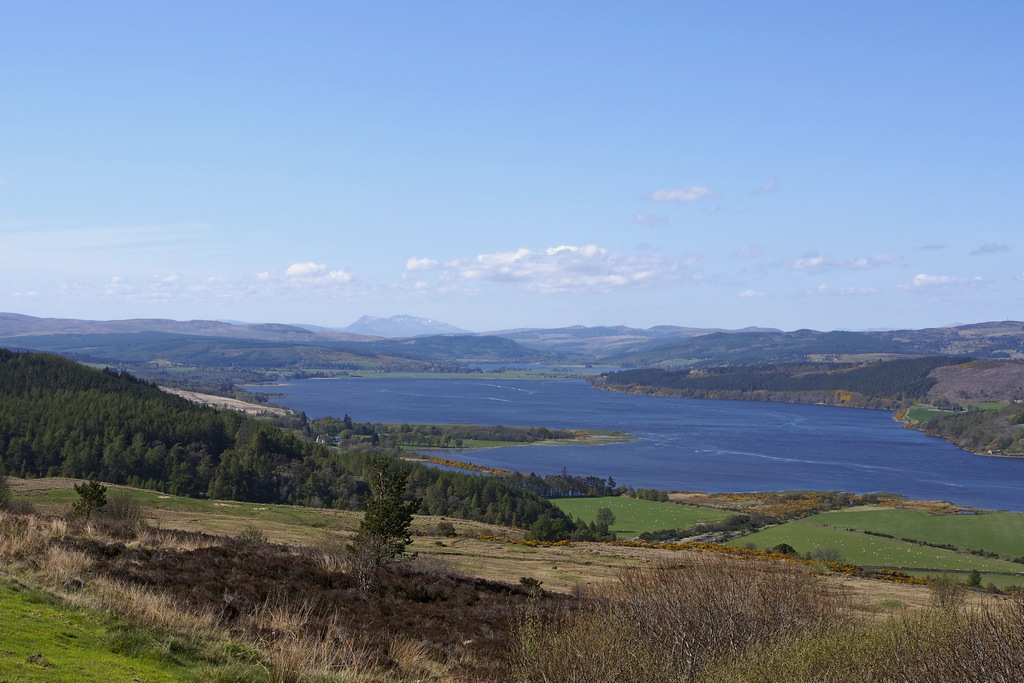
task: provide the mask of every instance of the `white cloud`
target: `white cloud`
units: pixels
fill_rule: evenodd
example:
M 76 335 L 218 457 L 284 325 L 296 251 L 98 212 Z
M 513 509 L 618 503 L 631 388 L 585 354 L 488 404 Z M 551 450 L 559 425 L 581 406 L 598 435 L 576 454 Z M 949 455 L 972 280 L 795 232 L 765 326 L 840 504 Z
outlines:
M 180 281 L 180 277 L 177 273 L 173 272 L 172 273 L 162 278 L 158 276 L 155 277 L 156 285 L 158 287 L 169 287 L 174 285 Z
M 351 273 L 343 270 L 334 270 L 329 272 L 326 279 L 335 282 L 339 282 L 346 283 L 352 281 L 353 277 Z
M 405 267 L 406 271 L 435 270 L 440 264 L 435 260 L 427 258 L 409 258 Z
M 285 275 L 289 277 L 304 277 L 316 274 L 325 270 L 327 265 L 317 264 L 313 262 L 306 262 L 304 263 L 296 263 L 292 265 L 286 270 Z
M 976 249 L 971 251 L 971 255 L 984 255 L 1002 253 L 1010 252 L 1011 247 L 1007 245 L 990 243 L 981 246 Z
M 973 277 L 958 277 L 943 275 L 918 274 L 913 279 L 912 283 L 908 285 L 903 285 L 900 289 L 909 290 L 925 290 L 949 287 L 974 287 L 982 285 L 984 282 L 983 278 L 977 276 Z
M 594 245 L 579 246 L 561 245 L 537 252 L 523 247 L 514 251 L 481 254 L 472 258 L 456 259 L 443 264 L 439 280 L 449 285 L 456 282 L 512 286 L 535 292 L 605 292 L 617 289 L 649 286 L 673 279 L 681 266 L 680 262 L 657 253 L 634 255 L 615 254 Z M 412 259 L 418 263 L 424 259 Z
M 256 273 L 253 277 L 260 287 L 268 291 L 272 291 L 276 288 L 294 290 L 310 290 L 318 287 L 329 288 L 353 281 L 353 275 L 342 269 L 329 270 L 327 265 L 313 262 L 294 263 L 286 269 L 283 277 L 276 271 L 264 271 Z
M 800 270 L 821 267 L 825 265 L 825 258 L 823 254 L 819 253 L 810 252 L 794 262 L 792 267 L 796 270 Z
M 865 258 L 855 258 L 837 262 L 842 266 L 853 269 L 868 269 L 883 265 L 886 265 L 900 260 L 900 257 L 894 254 L 886 253 L 881 253 Z
M 125 282 L 123 278 L 119 276 L 114 276 L 105 288 L 104 293 L 108 295 L 123 294 L 127 293 L 130 289 L 129 285 Z
M 774 192 L 778 190 L 778 184 L 776 180 L 772 179 L 760 187 L 758 191 L 761 194 Z
M 741 298 L 761 298 L 767 296 L 766 292 L 754 290 L 746 290 L 737 294 Z
M 868 286 L 856 287 L 833 287 L 822 283 L 815 289 L 806 293 L 812 295 L 843 296 L 847 296 L 876 294 L 880 291 L 877 288 Z
M 846 269 L 870 269 L 896 262 L 902 259 L 899 255 L 888 253 L 881 253 L 866 257 L 859 257 L 843 259 L 829 259 L 819 252 L 808 252 L 792 263 L 792 269 L 797 270 L 810 270 L 814 272 L 820 272 L 827 269 L 837 268 Z
M 692 186 L 688 187 L 683 187 L 659 190 L 646 195 L 645 199 L 656 202 L 692 203 L 715 194 L 711 189 L 703 186 Z

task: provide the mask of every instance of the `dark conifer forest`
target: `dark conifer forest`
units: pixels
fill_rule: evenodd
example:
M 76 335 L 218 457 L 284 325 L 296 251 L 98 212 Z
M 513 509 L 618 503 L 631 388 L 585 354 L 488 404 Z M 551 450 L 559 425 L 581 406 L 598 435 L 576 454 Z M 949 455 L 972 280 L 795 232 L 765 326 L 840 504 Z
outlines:
M 20 477 L 62 476 L 135 486 L 185 496 L 356 509 L 369 489 L 365 480 L 375 454 L 398 451 L 384 444 L 364 444 L 352 449 L 332 448 L 312 440 L 312 432 L 304 415 L 286 429 L 238 413 L 193 404 L 127 373 L 93 369 L 55 355 L 15 352 L 0 349 L 0 463 L 6 473 Z M 569 532 L 575 525 L 536 491 L 528 490 L 501 477 L 469 475 L 396 460 L 394 465 L 410 471 L 408 498 L 422 498 L 421 513 L 454 516 L 523 527 L 532 526 L 538 519 L 563 520 Z M 517 479 L 547 493 L 572 493 L 575 478 L 523 476 Z

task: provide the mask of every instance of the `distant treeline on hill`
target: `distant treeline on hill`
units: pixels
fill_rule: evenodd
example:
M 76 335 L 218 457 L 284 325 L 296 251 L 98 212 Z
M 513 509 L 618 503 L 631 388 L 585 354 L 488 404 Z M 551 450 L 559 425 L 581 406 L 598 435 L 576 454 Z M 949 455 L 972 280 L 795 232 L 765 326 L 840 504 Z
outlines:
M 358 452 L 337 450 L 315 442 L 303 415 L 290 432 L 235 412 L 196 405 L 125 373 L 92 369 L 57 356 L 0 350 L 0 464 L 6 473 L 21 477 L 62 476 L 138 486 L 178 495 L 356 509 L 368 487 L 363 473 L 369 473 L 373 455 L 385 449 L 365 446 Z M 502 479 L 440 470 L 395 460 L 393 466 L 410 469 L 410 496 L 423 498 L 422 513 L 462 517 L 528 528 L 542 518 L 546 524 L 555 519 L 571 531 L 576 526 L 542 496 Z
M 797 363 L 675 371 L 655 369 L 639 369 L 611 373 L 594 379 L 594 387 L 618 391 L 686 397 L 823 403 L 872 408 L 895 409 L 914 399 L 924 397 L 936 381 L 928 375 L 936 367 L 967 362 L 970 358 L 946 356 L 893 360 L 862 364 L 824 363 Z
M 926 433 L 955 442 L 962 448 L 975 452 L 1019 456 L 1024 456 L 1024 405 L 1016 404 L 993 410 L 973 410 L 936 416 L 921 426 Z

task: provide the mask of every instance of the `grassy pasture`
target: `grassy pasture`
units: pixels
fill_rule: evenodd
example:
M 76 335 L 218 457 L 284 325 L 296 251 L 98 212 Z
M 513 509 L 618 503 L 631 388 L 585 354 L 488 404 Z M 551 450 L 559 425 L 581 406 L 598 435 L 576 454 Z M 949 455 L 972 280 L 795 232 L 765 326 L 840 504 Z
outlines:
M 324 529 L 353 529 L 357 527 L 361 514 L 354 512 L 257 503 L 196 499 L 169 495 L 147 490 L 130 489 L 132 498 L 142 506 L 144 515 L 153 526 L 236 536 L 248 525 L 258 526 L 270 540 L 278 542 L 300 542 L 321 536 Z M 41 512 L 52 514 L 66 513 L 78 496 L 71 487 L 77 481 L 59 478 L 29 480 L 12 480 L 16 498 L 29 501 Z M 108 499 L 117 487 L 108 485 Z
M 914 404 L 908 411 L 908 415 L 909 419 L 920 422 L 926 422 L 938 416 L 954 414 L 954 411 L 938 408 L 934 406 L 926 404 Z M 978 410 L 997 410 L 1006 407 L 1011 404 L 1003 402 L 980 402 L 976 403 L 963 404 L 971 409 Z
M 908 411 L 907 416 L 909 419 L 917 422 L 927 422 L 936 417 L 943 415 L 953 414 L 953 411 L 940 409 L 930 405 L 922 404 L 914 404 Z
M 156 650 L 139 652 L 139 657 L 118 653 L 124 633 L 110 618 L 94 611 L 71 607 L 43 593 L 0 582 L 0 640 L 0 668 L 6 681 L 74 681 L 104 683 L 111 681 L 148 681 L 153 682 L 187 680 L 182 669 L 173 662 L 163 661 Z M 43 657 L 42 661 L 28 659 L 37 654 Z
M 1024 557 L 1024 513 L 996 512 L 972 515 L 935 515 L 920 510 L 881 508 L 854 508 L 822 513 L 805 518 L 803 522 L 844 529 L 890 534 L 897 539 L 908 538 L 935 544 L 949 544 L 965 550 L 983 550 L 997 553 L 1005 557 Z
M 801 555 L 823 548 L 834 548 L 840 552 L 841 561 L 868 566 L 924 568 L 939 571 L 976 569 L 982 572 L 1022 572 L 1024 566 L 1006 561 L 983 558 L 956 552 L 807 523 L 800 521 L 772 527 L 727 543 L 741 548 L 752 542 L 760 549 L 766 549 L 781 543 L 788 543 Z M 983 580 L 1001 586 L 1024 583 L 1024 577 L 986 575 Z M 907 572 L 926 576 L 930 572 Z
M 575 518 L 580 518 L 588 522 L 596 520 L 598 508 L 611 509 L 617 521 L 611 526 L 611 530 L 622 535 L 637 535 L 646 531 L 656 531 L 666 529 L 691 527 L 701 522 L 710 523 L 719 521 L 735 513 L 727 511 L 631 498 L 623 496 L 583 498 L 568 498 L 552 499 L 552 503 Z

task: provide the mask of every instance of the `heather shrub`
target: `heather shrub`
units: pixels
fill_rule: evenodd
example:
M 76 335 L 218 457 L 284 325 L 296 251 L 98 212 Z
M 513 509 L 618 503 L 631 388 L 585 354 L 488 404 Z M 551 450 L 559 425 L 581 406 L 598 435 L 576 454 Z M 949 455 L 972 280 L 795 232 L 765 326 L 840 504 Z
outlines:
M 918 613 L 903 612 L 882 623 L 834 626 L 804 633 L 794 638 L 779 641 L 767 648 L 750 653 L 746 657 L 724 664 L 707 677 L 711 680 L 764 683 L 783 680 L 802 681 L 911 681 L 925 683 L 943 683 L 951 681 L 1021 681 L 1024 668 L 1024 600 L 1015 597 L 999 603 L 989 603 L 977 610 L 944 611 L 935 607 Z
M 131 492 L 125 489 L 117 488 L 108 496 L 104 513 L 105 518 L 112 521 L 138 526 L 146 523 L 142 505 L 132 496 Z
M 268 539 L 264 531 L 258 526 L 254 524 L 248 524 L 238 533 L 238 539 L 242 541 L 259 544 L 266 543 Z
M 775 641 L 843 622 L 841 600 L 826 590 L 821 581 L 796 564 L 745 560 L 710 554 L 696 554 L 687 564 L 629 568 L 620 572 L 617 583 L 586 598 L 580 604 L 545 619 L 527 609 L 518 622 L 510 658 L 512 680 L 615 680 L 619 681 L 694 680 L 717 662 L 759 649 Z
M 8 478 L 5 474 L 0 473 L 0 510 L 7 509 L 12 499 L 12 493 Z

